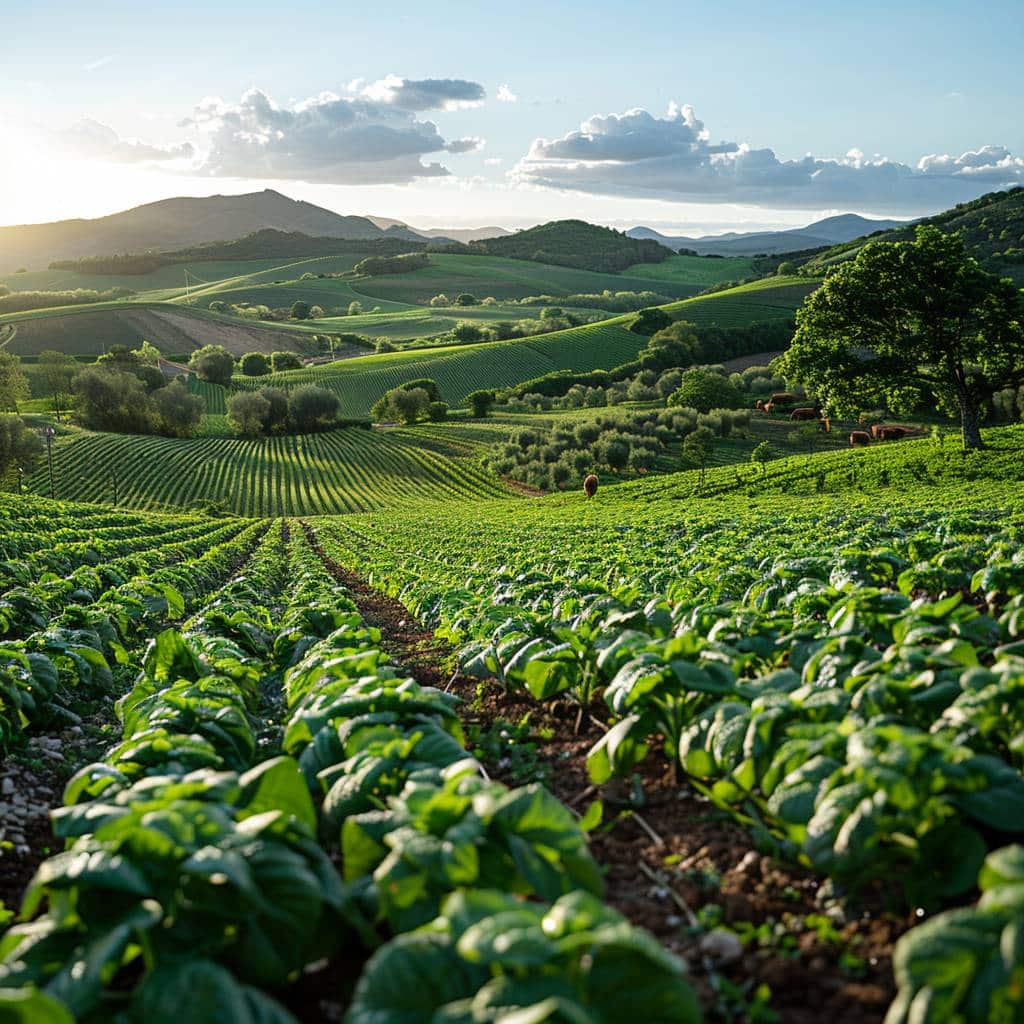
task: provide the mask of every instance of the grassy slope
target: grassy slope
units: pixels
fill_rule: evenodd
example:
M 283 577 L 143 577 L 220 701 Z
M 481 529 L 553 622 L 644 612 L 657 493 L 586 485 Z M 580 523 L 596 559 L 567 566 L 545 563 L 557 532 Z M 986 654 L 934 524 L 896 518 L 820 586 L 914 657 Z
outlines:
M 582 371 L 598 368 L 608 369 L 630 360 L 646 345 L 647 339 L 626 329 L 634 317 L 625 315 L 597 323 L 532 338 L 361 357 L 262 378 L 257 386 L 268 383 L 289 388 L 313 381 L 337 392 L 345 416 L 363 416 L 386 389 L 419 377 L 435 378 L 449 404 L 460 404 L 468 393 L 480 387 L 506 387 L 561 368 Z M 790 317 L 805 296 L 818 283 L 799 278 L 775 278 L 666 306 L 671 315 L 701 324 L 734 325 Z M 255 386 L 249 381 L 235 380 L 245 386 Z
M 637 278 L 665 283 L 678 283 L 705 287 L 727 281 L 741 280 L 756 273 L 754 259 L 746 257 L 712 258 L 675 255 L 658 264 L 640 264 L 623 271 L 621 276 L 627 278 Z
M 461 292 L 469 292 L 480 298 L 492 295 L 499 300 L 545 294 L 555 295 L 630 290 L 652 290 L 664 295 L 683 297 L 694 294 L 705 286 L 699 282 L 669 281 L 643 276 L 648 264 L 632 268 L 636 273 L 628 277 L 623 274 L 604 274 L 499 257 L 430 254 L 431 266 L 415 272 L 363 279 L 353 283 L 355 290 L 374 300 L 386 299 L 413 304 L 423 303 L 442 291 L 451 298 Z
M 344 430 L 324 434 L 253 441 L 231 438 L 182 439 L 76 432 L 57 441 L 53 453 L 57 497 L 77 501 L 110 502 L 116 473 L 120 504 L 134 508 L 185 507 L 200 502 L 219 502 L 236 514 L 251 516 L 336 514 L 370 510 L 386 506 L 444 500 L 468 501 L 508 494 L 498 480 L 484 472 L 473 459 L 448 457 L 397 431 Z M 48 494 L 48 479 L 44 466 L 27 480 L 29 491 Z

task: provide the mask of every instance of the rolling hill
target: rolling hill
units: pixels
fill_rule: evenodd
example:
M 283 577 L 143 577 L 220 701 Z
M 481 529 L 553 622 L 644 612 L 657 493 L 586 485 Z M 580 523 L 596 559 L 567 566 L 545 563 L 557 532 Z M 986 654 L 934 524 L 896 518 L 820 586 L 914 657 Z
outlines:
M 97 219 L 76 219 L 43 224 L 0 227 L 0 271 L 13 271 L 21 267 L 37 270 L 56 260 L 134 252 L 173 250 L 226 239 L 238 239 L 265 228 L 314 236 L 353 239 L 387 238 L 386 232 L 365 217 L 344 216 L 303 201 L 294 200 L 272 190 L 234 196 L 180 197 L 158 201 Z
M 902 226 L 902 222 L 893 220 L 873 220 L 854 214 L 843 214 L 822 219 L 802 228 L 771 232 L 732 232 L 705 237 L 667 236 L 647 227 L 636 227 L 626 233 L 632 238 L 651 239 L 673 249 L 692 249 L 700 255 L 739 256 L 752 256 L 758 254 L 777 254 L 825 247 L 847 242 L 872 233 Z
M 924 218 L 915 223 L 932 225 L 947 233 L 959 232 L 969 250 L 985 269 L 1024 282 L 1024 187 L 993 192 L 933 216 Z M 806 263 L 807 270 L 821 272 L 829 266 L 855 255 L 866 240 L 860 238 L 833 247 L 825 252 L 812 255 Z M 899 241 L 913 238 L 914 225 L 902 225 L 874 237 L 870 240 Z
M 578 220 L 569 219 L 550 222 L 504 236 L 471 243 L 467 251 L 494 256 L 527 260 L 600 272 L 617 272 L 639 263 L 658 263 L 670 256 L 672 251 L 651 239 L 635 239 L 622 232 Z

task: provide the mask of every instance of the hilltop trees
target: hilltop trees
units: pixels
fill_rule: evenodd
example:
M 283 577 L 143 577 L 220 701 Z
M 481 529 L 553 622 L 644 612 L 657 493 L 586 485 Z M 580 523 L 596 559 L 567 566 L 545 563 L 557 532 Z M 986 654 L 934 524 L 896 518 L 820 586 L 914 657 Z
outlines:
M 800 381 L 836 414 L 852 413 L 884 402 L 896 412 L 909 411 L 926 395 L 959 413 L 964 449 L 983 448 L 980 430 L 981 411 L 996 391 L 1024 381 L 1024 304 L 1014 284 L 985 272 L 967 252 L 962 239 L 922 225 L 913 241 L 868 243 L 854 259 L 837 267 L 797 314 L 798 331 L 781 365 L 786 377 Z
M 224 386 L 230 385 L 235 364 L 233 356 L 221 345 L 209 344 L 193 352 L 188 363 L 201 379 Z

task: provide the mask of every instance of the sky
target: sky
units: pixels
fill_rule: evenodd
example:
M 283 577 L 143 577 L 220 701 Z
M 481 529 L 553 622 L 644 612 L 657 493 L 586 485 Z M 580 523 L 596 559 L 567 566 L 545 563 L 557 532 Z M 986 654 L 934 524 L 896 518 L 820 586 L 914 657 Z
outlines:
M 571 216 L 623 228 L 639 224 L 689 234 L 796 226 L 840 211 L 888 217 L 919 216 L 1024 180 L 1023 5 L 1020 0 L 837 2 L 647 0 L 641 4 L 587 0 L 495 2 L 279 3 L 41 0 L 29 5 L 0 0 L 4 37 L 0 77 L 0 225 L 97 216 L 169 196 L 242 193 L 269 187 L 342 213 L 393 217 L 420 227 L 521 226 Z

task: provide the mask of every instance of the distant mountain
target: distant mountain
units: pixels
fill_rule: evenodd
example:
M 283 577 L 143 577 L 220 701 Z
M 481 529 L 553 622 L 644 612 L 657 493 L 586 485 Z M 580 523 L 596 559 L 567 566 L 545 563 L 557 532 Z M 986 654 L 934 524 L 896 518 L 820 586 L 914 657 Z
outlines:
M 511 233 L 506 229 L 496 226 L 488 226 L 479 228 L 463 229 L 454 228 L 450 229 L 438 228 L 424 229 L 411 226 L 404 222 L 391 218 L 367 215 L 367 219 L 384 231 L 393 233 L 402 229 L 410 233 L 407 237 L 460 242 L 464 243 L 497 237 L 505 236 Z
M 608 273 L 621 271 L 635 264 L 661 262 L 673 253 L 655 240 L 633 238 L 622 232 L 578 220 L 562 220 L 551 222 L 503 236 L 469 243 L 464 251 L 532 261 Z
M 0 271 L 45 268 L 51 261 L 92 256 L 176 250 L 220 240 L 237 239 L 267 228 L 285 232 L 300 232 L 311 236 L 369 240 L 388 236 L 386 232 L 364 216 L 343 216 L 305 201 L 293 200 L 273 190 L 234 196 L 185 197 L 162 200 L 97 219 L 76 219 L 43 224 L 0 227 Z
M 675 250 L 685 248 L 694 250 L 701 255 L 750 256 L 762 253 L 773 254 L 792 252 L 841 244 L 874 232 L 900 227 L 905 222 L 890 220 L 873 220 L 854 214 L 844 214 L 823 219 L 801 228 L 770 232 L 730 232 L 718 235 L 696 238 L 685 236 L 667 236 L 647 227 L 636 227 L 626 233 L 632 238 L 650 239 Z
M 496 226 L 488 226 L 480 228 L 464 229 L 413 229 L 419 234 L 428 238 L 437 239 L 443 238 L 465 243 L 508 236 L 513 233 L 506 229 Z

